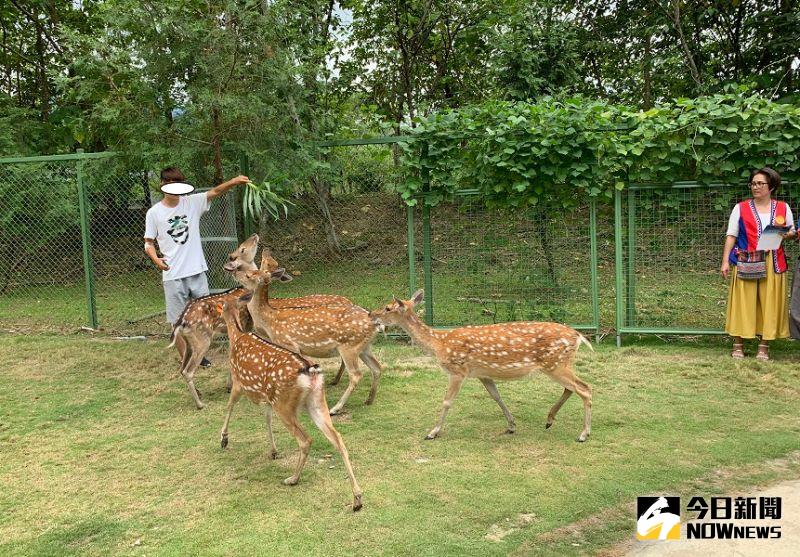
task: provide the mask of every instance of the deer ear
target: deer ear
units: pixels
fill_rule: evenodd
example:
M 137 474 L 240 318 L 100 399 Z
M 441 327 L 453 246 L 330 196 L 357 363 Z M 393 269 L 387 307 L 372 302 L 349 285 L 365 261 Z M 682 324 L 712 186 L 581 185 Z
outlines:
M 421 303 L 424 298 L 424 289 L 418 289 L 413 295 L 411 299 L 411 302 L 415 305 Z
M 279 268 L 270 272 L 268 271 L 270 277 L 276 279 L 281 279 L 282 275 L 286 273 L 285 268 Z
M 398 309 L 402 312 L 405 312 L 407 309 L 406 303 L 402 300 L 398 298 L 395 296 L 393 296 L 394 302 L 398 305 Z
M 239 303 L 240 302 L 245 303 L 249 302 L 252 298 L 253 297 L 253 293 L 254 292 L 250 291 L 244 294 L 238 298 Z
M 280 275 L 279 280 L 282 282 L 289 282 L 293 280 L 293 278 L 289 273 L 285 272 L 284 272 Z

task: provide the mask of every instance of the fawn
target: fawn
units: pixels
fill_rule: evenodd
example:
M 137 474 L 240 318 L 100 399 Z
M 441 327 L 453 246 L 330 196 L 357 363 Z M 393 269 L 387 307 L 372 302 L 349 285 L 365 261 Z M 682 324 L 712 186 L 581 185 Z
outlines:
M 202 297 L 188 302 L 172 331 L 170 347 L 176 346 L 181 359 L 180 372 L 186 381 L 190 393 L 198 409 L 205 407 L 194 384 L 194 375 L 202 360 L 209 350 L 215 332 L 225 332 L 225 326 L 220 317 L 216 303 L 237 299 L 246 292 L 244 288 L 236 287 L 223 292 Z M 235 264 L 237 268 L 248 269 L 257 269 L 254 260 L 260 237 L 254 233 L 235 250 L 229 254 L 229 263 Z M 242 322 L 248 329 L 250 322 L 248 311 L 243 308 Z M 228 390 L 230 390 L 231 379 L 228 375 Z
M 271 271 L 237 271 L 235 275 L 238 281 L 254 293 L 241 299 L 249 298 L 248 307 L 256 332 L 270 338 L 274 342 L 309 357 L 333 357 L 338 353 L 345 364 L 349 375 L 349 384 L 341 398 L 331 410 L 332 415 L 340 411 L 362 378 L 358 365 L 359 358 L 367 365 L 372 375 L 372 385 L 365 404 L 369 405 L 374 402 L 382 370 L 380 364 L 371 353 L 371 345 L 381 327 L 364 308 L 353 306 L 289 307 L 276 310 L 269 295 L 269 285 L 273 280 L 288 281 L 293 278 L 282 268 Z
M 228 444 L 228 427 L 234 406 L 243 393 L 254 403 L 266 405 L 267 426 L 271 446 L 270 459 L 278 456 L 272 429 L 272 412 L 274 411 L 297 441 L 300 451 L 295 472 L 283 481 L 284 485 L 295 485 L 298 481 L 308 456 L 311 443 L 311 438 L 298 422 L 298 409 L 305 408 L 313 421 L 340 454 L 350 479 L 353 495 L 353 512 L 362 508 L 362 493 L 353 472 L 347 449 L 340 434 L 334 427 L 329 414 L 324 387 L 324 379 L 319 367 L 298 354 L 266 340 L 252 333 L 244 333 L 239 322 L 238 302 L 230 301 L 217 305 L 227 327 L 230 350 L 229 354 L 233 383 L 221 433 L 221 448 L 226 448 Z
M 469 377 L 477 377 L 503 411 L 508 423 L 507 433 L 515 433 L 515 420 L 502 400 L 493 380 L 519 380 L 539 370 L 565 388 L 563 394 L 550 410 L 545 427 L 550 428 L 559 409 L 574 391 L 581 397 L 584 407 L 584 427 L 576 441 L 584 442 L 590 434 L 592 396 L 590 386 L 576 377 L 573 368 L 574 358 L 580 344 L 585 344 L 593 350 L 588 340 L 575 330 L 561 324 L 545 322 L 514 322 L 489 325 L 461 327 L 449 330 L 435 330 L 421 321 L 413 308 L 423 300 L 424 290 L 418 290 L 410 300 L 403 301 L 397 298 L 381 309 L 373 311 L 369 314 L 386 325 L 397 325 L 404 329 L 425 352 L 435 357 L 450 379 L 439 420 L 425 439 L 433 439 L 439 435 L 446 416 L 465 379 Z

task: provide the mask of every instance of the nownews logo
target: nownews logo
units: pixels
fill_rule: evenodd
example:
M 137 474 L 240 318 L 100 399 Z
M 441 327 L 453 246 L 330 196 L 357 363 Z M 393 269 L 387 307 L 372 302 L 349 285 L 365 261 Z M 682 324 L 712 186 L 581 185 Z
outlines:
M 637 540 L 680 540 L 680 497 L 637 497 Z
M 759 524 L 755 525 L 717 521 L 736 520 L 780 520 L 782 513 L 780 497 L 710 497 L 710 503 L 703 497 L 691 497 L 685 511 L 698 513 L 696 520 L 688 521 L 686 527 L 686 539 L 777 539 L 781 537 L 780 525 Z M 637 540 L 680 540 L 680 497 L 637 497 Z

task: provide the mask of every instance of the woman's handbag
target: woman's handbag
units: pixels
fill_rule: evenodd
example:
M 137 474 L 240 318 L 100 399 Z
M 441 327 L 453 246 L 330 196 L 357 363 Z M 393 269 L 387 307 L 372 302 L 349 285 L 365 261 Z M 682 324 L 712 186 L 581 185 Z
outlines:
M 761 250 L 751 251 L 737 250 L 737 278 L 748 280 L 758 280 L 766 277 L 766 251 Z

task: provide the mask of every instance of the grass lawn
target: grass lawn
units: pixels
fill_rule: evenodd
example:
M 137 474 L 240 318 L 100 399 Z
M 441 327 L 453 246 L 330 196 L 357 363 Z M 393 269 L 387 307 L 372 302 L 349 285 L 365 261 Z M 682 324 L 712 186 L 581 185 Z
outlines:
M 438 413 L 447 382 L 434 364 L 414 347 L 383 340 L 374 351 L 386 368 L 375 406 L 363 406 L 370 378 L 365 379 L 336 423 L 347 444 L 364 496 L 364 510 L 355 514 L 350 511 L 351 493 L 340 458 L 305 416 L 302 420 L 315 440 L 299 485 L 287 488 L 279 483 L 292 472 L 297 445 L 280 424 L 275 428 L 281 458 L 268 462 L 262 410 L 242 399 L 231 422 L 229 449 L 219 449 L 219 434 L 226 397 L 224 389 L 225 349 L 213 353 L 214 368 L 201 371 L 196 382 L 209 406 L 195 411 L 183 382 L 175 376 L 176 362 L 165 341 L 124 342 L 78 336 L 3 336 L 0 349 L 0 555 L 539 555 L 590 554 L 634 535 L 632 507 L 637 495 L 665 492 L 685 496 L 731 494 L 758 484 L 800 477 L 800 437 L 798 349 L 792 343 L 776 343 L 773 362 L 731 361 L 725 345 L 712 341 L 666 345 L 652 340 L 618 350 L 606 345 L 579 353 L 578 374 L 594 388 L 593 432 L 587 444 L 575 443 L 583 418 L 578 397 L 568 400 L 550 431 L 543 428 L 548 409 L 559 397 L 561 388 L 541 377 L 498 387 L 517 421 L 517 435 L 504 435 L 505 419 L 478 381 L 467 382 L 450 413 L 439 440 L 422 440 Z M 345 389 L 343 384 L 327 389 L 331 405 Z
M 591 297 L 586 273 L 560 274 L 557 286 L 538 276 L 531 280 L 510 281 L 503 271 L 471 272 L 459 273 L 457 268 L 447 268 L 433 274 L 434 325 L 448 326 L 522 320 L 545 320 L 584 326 L 592 322 Z M 723 329 L 728 286 L 713 271 L 699 271 L 681 274 L 645 269 L 637 277 L 636 310 L 632 325 L 643 327 L 679 327 L 697 329 Z M 271 292 L 276 298 L 319 293 L 341 294 L 370 309 L 377 308 L 389 301 L 393 295 L 404 296 L 409 294 L 408 271 L 403 260 L 392 265 L 366 266 L 355 260 L 319 270 L 303 270 L 292 282 L 276 285 Z M 163 291 L 156 275 L 144 273 L 131 273 L 116 278 L 99 280 L 96 289 L 98 318 L 102 329 L 112 334 L 167 334 L 170 329 L 165 325 Z M 0 297 L 0 328 L 19 332 L 72 331 L 88 323 L 84 284 L 69 286 L 45 286 L 20 288 Z M 599 273 L 599 307 L 601 328 L 607 330 L 613 327 L 615 310 L 613 268 L 603 267 Z M 415 281 L 417 289 L 425 285 L 420 266 Z

